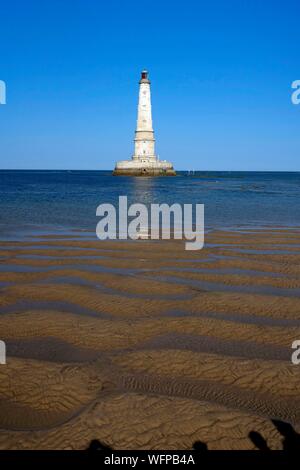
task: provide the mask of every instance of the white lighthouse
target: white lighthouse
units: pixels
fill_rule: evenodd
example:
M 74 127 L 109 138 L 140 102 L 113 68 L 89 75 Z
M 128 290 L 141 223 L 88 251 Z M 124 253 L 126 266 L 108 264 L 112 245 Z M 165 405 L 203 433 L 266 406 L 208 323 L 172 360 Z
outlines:
M 155 144 L 154 133 L 152 123 L 151 97 L 150 88 L 150 83 L 147 70 L 142 70 L 141 77 L 139 84 L 139 91 L 138 112 L 134 143 L 134 154 L 131 160 L 125 160 L 117 162 L 113 175 L 148 176 L 174 176 L 176 174 L 171 163 L 164 160 L 159 160 L 155 154 Z

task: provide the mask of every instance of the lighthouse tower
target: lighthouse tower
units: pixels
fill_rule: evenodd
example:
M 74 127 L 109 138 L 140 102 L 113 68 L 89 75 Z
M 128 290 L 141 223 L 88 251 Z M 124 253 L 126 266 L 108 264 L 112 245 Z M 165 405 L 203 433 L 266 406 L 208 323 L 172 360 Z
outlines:
M 131 160 L 125 160 L 117 162 L 113 175 L 151 176 L 173 176 L 176 174 L 171 163 L 166 161 L 160 161 L 155 154 L 155 141 L 152 123 L 151 96 L 150 87 L 150 83 L 147 70 L 141 71 L 141 78 L 139 82 L 139 95 L 138 108 L 137 123 L 134 142 L 134 154 Z
M 139 83 L 139 95 L 138 110 L 137 125 L 135 135 L 135 153 L 132 160 L 142 163 L 155 162 L 157 161 L 155 154 L 155 142 L 152 124 L 151 96 L 150 93 L 150 82 L 147 71 L 143 70 L 141 74 L 141 79 Z

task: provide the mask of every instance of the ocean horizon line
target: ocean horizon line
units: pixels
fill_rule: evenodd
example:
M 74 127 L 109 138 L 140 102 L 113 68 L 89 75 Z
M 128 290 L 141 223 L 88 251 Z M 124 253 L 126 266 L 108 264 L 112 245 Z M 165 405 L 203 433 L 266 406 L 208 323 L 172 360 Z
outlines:
M 177 173 L 187 173 L 191 174 L 198 173 L 300 173 L 300 169 L 298 170 L 210 170 L 182 169 L 177 171 Z M 58 169 L 53 168 L 51 169 L 31 168 L 27 169 L 21 168 L 14 169 L 10 168 L 0 168 L 0 172 L 10 171 L 8 172 L 18 171 L 31 172 L 29 171 L 50 172 L 104 172 L 111 173 L 114 171 L 111 169 L 76 169 L 72 168 Z

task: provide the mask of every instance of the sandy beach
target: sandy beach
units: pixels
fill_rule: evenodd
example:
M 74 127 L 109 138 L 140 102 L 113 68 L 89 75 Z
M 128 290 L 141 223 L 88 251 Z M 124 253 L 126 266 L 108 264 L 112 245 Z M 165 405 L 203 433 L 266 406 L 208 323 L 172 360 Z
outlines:
M 270 419 L 279 419 L 290 423 L 300 432 L 300 368 L 291 362 L 292 342 L 300 338 L 300 230 L 276 227 L 257 230 L 213 231 L 206 235 L 204 250 L 191 252 L 185 251 L 183 241 L 99 241 L 83 231 L 65 235 L 37 235 L 25 240 L 7 240 L 0 243 L 0 337 L 7 345 L 7 364 L 0 366 L 0 449 L 86 449 L 93 438 L 115 449 L 191 449 L 197 440 L 206 443 L 209 449 L 254 449 L 255 445 L 249 437 L 251 430 L 260 433 L 272 449 L 282 449 L 282 437 Z

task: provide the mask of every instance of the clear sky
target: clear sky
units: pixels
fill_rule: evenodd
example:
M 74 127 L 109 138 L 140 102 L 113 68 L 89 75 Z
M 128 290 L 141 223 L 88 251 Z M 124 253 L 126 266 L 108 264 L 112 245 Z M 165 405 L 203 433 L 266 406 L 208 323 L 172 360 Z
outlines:
M 300 171 L 300 107 L 291 103 L 291 83 L 300 77 L 300 5 L 299 1 L 267 0 L 216 0 L 212 1 L 190 0 L 131 0 L 50 0 L 0 0 L 0 79 L 7 83 L 7 105 L 0 105 L 0 168 L 19 169 L 112 169 L 116 160 L 131 158 L 132 153 L 140 70 L 147 67 L 152 84 L 153 119 L 158 153 L 161 159 L 171 160 L 177 169 L 218 170 L 283 170 Z

